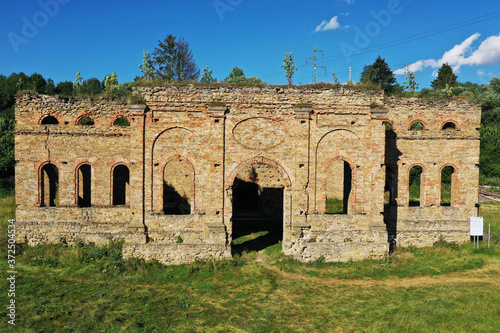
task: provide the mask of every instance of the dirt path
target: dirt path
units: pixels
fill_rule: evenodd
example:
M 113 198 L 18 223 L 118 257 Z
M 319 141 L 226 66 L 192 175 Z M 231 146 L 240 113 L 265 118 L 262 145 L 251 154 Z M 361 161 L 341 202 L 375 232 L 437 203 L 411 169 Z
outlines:
M 500 259 L 490 259 L 484 268 L 472 270 L 435 276 L 422 276 L 411 278 L 405 278 L 393 277 L 383 280 L 361 279 L 354 279 L 350 280 L 334 278 L 314 277 L 283 271 L 274 265 L 269 263 L 264 256 L 259 254 L 258 259 L 258 263 L 268 270 L 275 272 L 279 276 L 286 279 L 296 280 L 318 285 L 352 285 L 369 288 L 374 286 L 395 287 L 408 287 L 433 286 L 455 284 L 461 284 L 478 283 L 499 285 L 500 265 Z
M 499 193 L 482 188 L 480 188 L 479 191 L 479 202 L 495 201 L 500 202 L 500 193 Z

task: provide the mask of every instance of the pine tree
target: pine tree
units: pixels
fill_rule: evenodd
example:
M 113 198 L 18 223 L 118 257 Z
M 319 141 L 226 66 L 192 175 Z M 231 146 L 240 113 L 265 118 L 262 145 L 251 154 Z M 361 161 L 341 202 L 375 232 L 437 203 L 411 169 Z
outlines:
M 188 43 L 182 38 L 178 38 L 170 34 L 162 41 L 158 41 L 158 46 L 153 53 L 153 63 L 156 67 L 156 71 L 155 76 L 159 77 L 160 79 L 172 81 L 193 81 L 198 80 L 200 73 L 199 69 L 196 64 Z
M 392 71 L 388 65 L 379 55 L 372 65 L 365 66 L 361 75 L 360 81 L 364 83 L 370 82 L 377 85 L 387 93 L 392 92 L 393 86 L 396 81 L 395 77 Z
M 457 80 L 457 76 L 453 73 L 453 69 L 446 63 L 447 64 L 443 64 L 441 68 L 439 69 L 438 74 L 436 79 L 432 81 L 431 85 L 433 89 L 449 89 L 454 87 L 458 84 Z

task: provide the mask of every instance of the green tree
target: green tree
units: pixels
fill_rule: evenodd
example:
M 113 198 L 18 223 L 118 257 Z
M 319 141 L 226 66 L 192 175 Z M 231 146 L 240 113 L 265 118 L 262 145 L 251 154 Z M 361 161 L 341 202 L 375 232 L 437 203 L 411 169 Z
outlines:
M 431 82 L 431 87 L 434 89 L 444 89 L 456 87 L 458 83 L 457 82 L 457 76 L 453 73 L 453 69 L 447 63 L 442 65 L 438 72 L 437 78 Z
M 217 83 L 217 79 L 212 77 L 212 70 L 209 69 L 207 64 L 206 66 L 203 70 L 200 82 L 205 83 Z
M 242 69 L 239 68 L 235 66 L 231 71 L 228 76 L 224 81 L 224 82 L 234 84 L 252 85 L 267 84 L 267 83 L 262 81 L 261 79 L 254 76 L 255 77 L 246 77 Z
M 387 93 L 391 93 L 393 89 L 393 86 L 396 81 L 395 77 L 392 71 L 388 65 L 385 60 L 378 56 L 374 63 L 368 66 L 365 66 L 361 74 L 360 81 L 363 83 L 371 83 L 376 84 Z
M 182 38 L 178 38 L 170 34 L 162 41 L 158 41 L 158 46 L 153 53 L 153 63 L 156 69 L 156 76 L 161 79 L 171 81 L 197 81 L 200 74 L 199 69 L 196 64 L 188 43 Z
M 480 165 L 480 169 L 482 174 L 487 177 L 493 177 L 500 178 L 500 125 L 492 125 L 488 126 L 481 126 L 481 144 Z
M 284 64 L 280 67 L 284 68 L 286 74 L 285 75 L 287 79 L 289 85 L 292 85 L 293 81 L 293 77 L 294 73 L 297 69 L 294 64 L 294 58 L 291 52 L 285 54 L 285 59 L 284 57 L 283 62 Z
M 100 95 L 103 91 L 103 87 L 99 79 L 98 79 L 94 77 L 84 81 L 82 86 L 81 91 L 83 95 L 94 96 L 96 96 Z
M 481 104 L 482 110 L 482 123 L 485 125 L 500 125 L 500 78 L 492 78 L 489 85 L 483 85 L 477 94 L 477 101 Z
M 335 85 L 338 85 L 339 83 L 338 79 L 335 73 L 333 67 L 332 69 L 333 81 Z
M 48 80 L 47 78 L 47 83 L 45 87 L 45 94 L 52 95 L 54 95 L 56 92 L 56 86 L 53 79 L 49 78 Z
M 366 84 L 374 84 L 375 82 L 375 77 L 376 75 L 375 70 L 373 67 L 373 65 L 365 65 L 363 68 L 363 69 L 360 76 L 360 82 Z
M 151 54 L 147 50 L 143 52 L 143 59 L 142 64 L 138 65 L 143 75 L 142 77 L 145 79 L 150 80 L 154 78 L 155 74 L 155 70 L 154 66 L 153 61 L 151 58 Z
M 415 81 L 415 76 L 413 72 L 411 71 L 410 70 L 408 65 L 406 65 L 404 72 L 406 74 L 405 79 L 407 80 L 403 82 L 404 86 L 404 89 L 410 92 L 411 96 L 413 96 L 416 89 L 418 89 L 419 84 Z
M 60 95 L 61 96 L 72 96 L 74 88 L 73 87 L 73 82 L 69 81 L 65 81 L 63 82 L 59 82 L 57 85 L 55 90 L 56 94 Z
M 14 182 L 13 182 L 15 162 L 14 151 L 14 135 L 13 133 L 15 124 L 14 111 L 14 107 L 12 106 L 3 112 L 0 112 L 0 189 L 4 189 L 11 190 L 13 186 Z
M 30 76 L 28 80 L 30 85 L 31 90 L 35 91 L 39 93 L 45 93 L 45 87 L 46 89 L 47 82 L 44 77 L 41 74 L 35 73 Z
M 113 97 L 118 89 L 119 85 L 116 72 L 115 71 L 110 75 L 106 75 L 104 82 L 104 87 L 108 96 L 109 97 Z
M 76 95 L 80 95 L 81 94 L 81 90 L 83 83 L 83 79 L 80 74 L 80 72 L 77 72 L 73 86 L 75 90 Z

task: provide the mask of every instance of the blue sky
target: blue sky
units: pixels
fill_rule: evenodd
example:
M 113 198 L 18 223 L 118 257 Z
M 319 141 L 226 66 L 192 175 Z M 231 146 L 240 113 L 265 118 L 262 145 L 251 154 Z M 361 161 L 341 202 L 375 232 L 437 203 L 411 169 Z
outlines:
M 351 66 L 353 80 L 357 81 L 364 65 L 372 64 L 378 55 L 385 59 L 393 71 L 400 74 L 405 64 L 411 65 L 421 89 L 429 86 L 441 64 L 446 61 L 453 67 L 461 82 L 488 83 L 491 77 L 500 75 L 500 2 L 492 0 L 475 1 L 391 0 L 322 0 L 308 1 L 286 0 L 191 0 L 177 1 L 144 0 L 140 1 L 120 0 L 99 1 L 89 0 L 20 0 L 7 3 L 0 14 L 0 73 L 6 75 L 22 71 L 29 75 L 35 72 L 58 81 L 73 80 L 78 71 L 86 79 L 93 77 L 102 78 L 116 70 L 120 82 L 130 81 L 141 74 L 138 66 L 141 62 L 143 50 L 153 52 L 159 40 L 170 34 L 184 38 L 190 45 L 200 70 L 207 65 L 219 80 L 225 79 L 233 66 L 241 67 L 247 76 L 256 76 L 271 84 L 286 84 L 285 72 L 281 67 L 285 53 L 292 51 L 297 69 L 293 83 L 307 84 L 312 82 L 312 61 L 306 59 L 313 56 L 314 45 L 324 53 L 318 53 L 318 65 L 326 67 L 317 69 L 317 81 L 332 82 L 332 69 L 342 83 L 348 80 Z M 397 75 L 398 82 L 404 82 L 404 75 Z

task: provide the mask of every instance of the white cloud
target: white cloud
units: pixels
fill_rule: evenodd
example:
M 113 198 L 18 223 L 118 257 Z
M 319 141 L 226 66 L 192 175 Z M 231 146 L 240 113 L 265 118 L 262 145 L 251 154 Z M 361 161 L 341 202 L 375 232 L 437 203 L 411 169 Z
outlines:
M 341 0 L 344 2 L 348 4 L 349 5 L 353 4 L 353 2 L 354 4 L 356 0 Z
M 330 21 L 323 20 L 320 25 L 318 25 L 314 31 L 315 32 L 333 30 L 341 27 L 338 21 L 338 16 L 334 16 Z
M 490 36 L 483 41 L 476 50 L 473 50 L 472 44 L 480 37 L 480 33 L 475 33 L 461 43 L 456 45 L 451 49 L 445 52 L 439 60 L 434 59 L 420 60 L 409 65 L 410 71 L 415 72 L 420 71 L 427 67 L 438 68 L 447 63 L 452 67 L 454 72 L 456 73 L 460 72 L 460 67 L 466 65 L 470 66 L 479 65 L 500 64 L 500 35 L 496 36 Z M 404 68 L 395 70 L 394 74 L 399 75 L 404 74 Z

